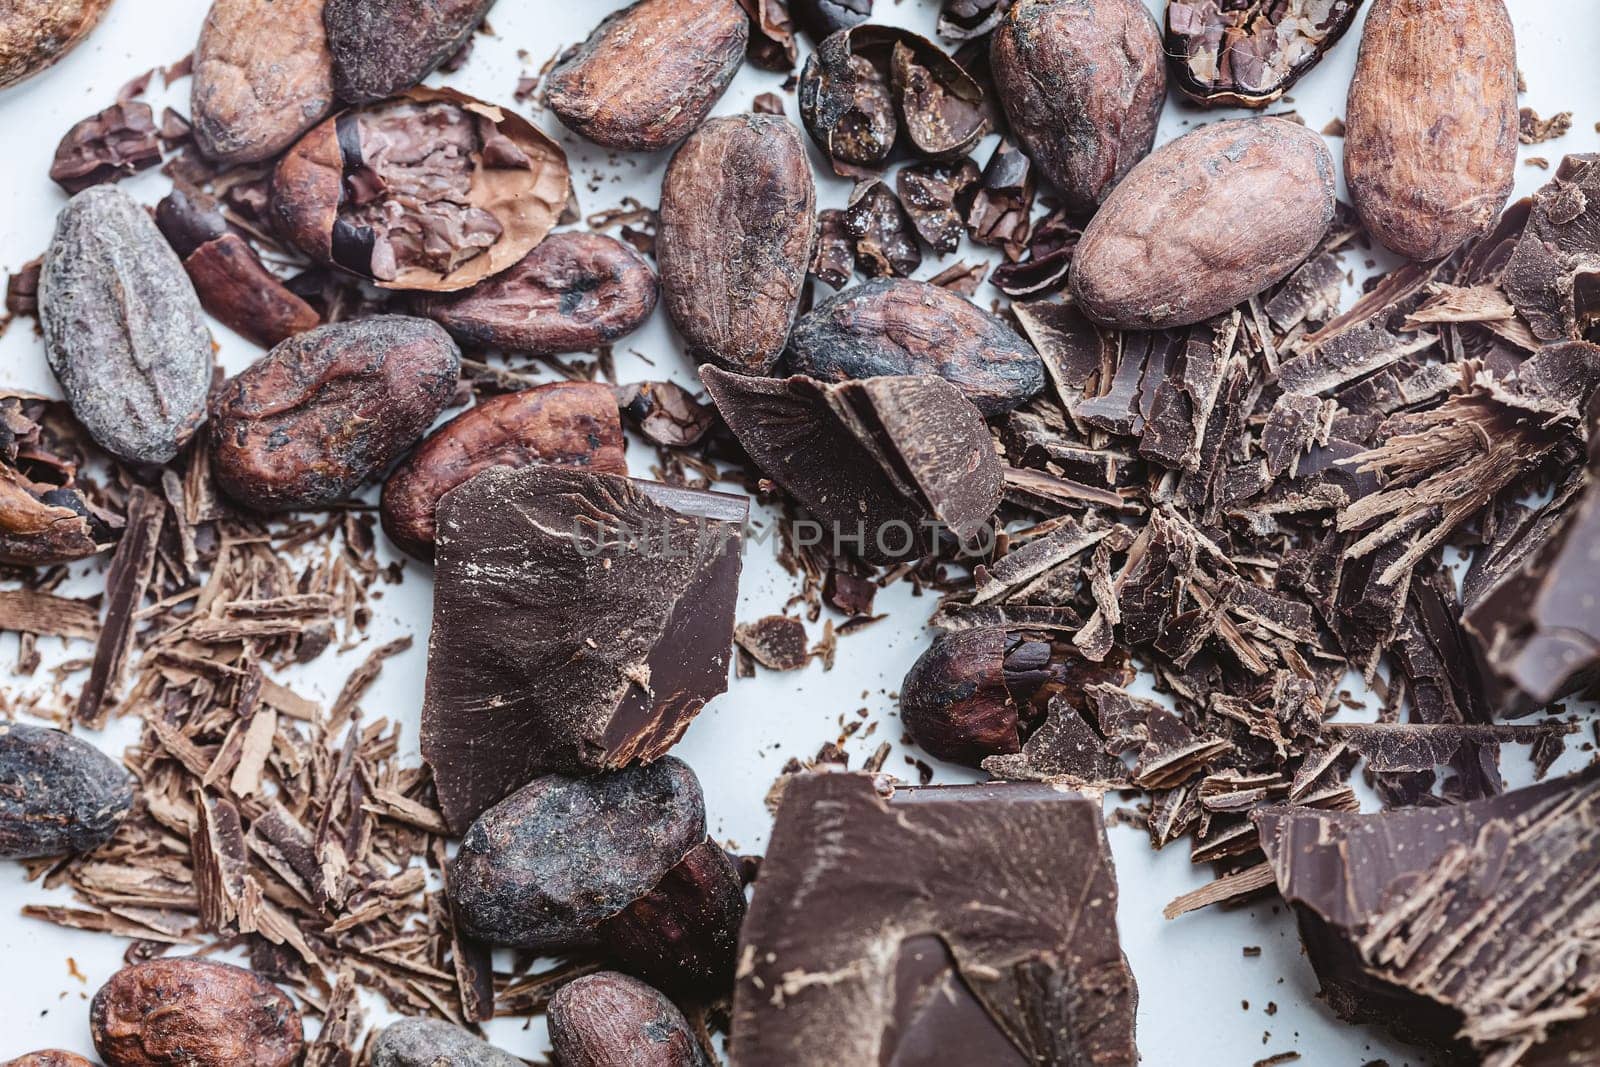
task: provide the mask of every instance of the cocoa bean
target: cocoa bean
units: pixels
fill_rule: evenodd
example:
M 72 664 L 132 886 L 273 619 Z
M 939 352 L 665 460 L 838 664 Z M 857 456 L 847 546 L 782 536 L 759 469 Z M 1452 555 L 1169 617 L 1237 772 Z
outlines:
M 50 177 L 69 193 L 76 193 L 93 185 L 118 181 L 161 162 L 161 143 L 150 104 L 134 101 L 116 104 L 75 124 L 59 143 L 50 171 Z
M 651 890 L 637 898 L 602 924 L 598 931 L 606 947 L 625 969 L 665 988 L 684 991 L 731 988 L 737 952 L 737 935 L 747 907 L 738 867 L 716 841 L 706 839 L 684 856 Z
M 1512 189 L 1518 144 L 1517 72 L 1513 25 L 1501 0 L 1377 0 L 1368 12 L 1346 108 L 1345 174 L 1355 208 L 1370 232 L 1386 247 L 1412 259 L 1433 261 L 1492 226 Z
M 748 115 L 711 120 L 685 142 L 670 163 L 663 185 L 658 256 L 664 301 L 691 357 L 742 373 L 767 373 L 777 361 L 799 306 L 817 226 L 815 188 L 804 146 L 795 127 L 780 117 Z
M 264 511 L 323 506 L 344 499 L 418 441 L 452 396 L 459 373 L 460 352 L 445 330 L 428 320 L 398 316 L 380 316 L 329 325 L 288 339 L 223 386 L 213 403 L 211 434 L 213 467 L 219 486 L 241 504 Z
M 805 31 L 816 40 L 820 41 L 841 30 L 850 28 L 868 20 L 872 15 L 873 0 L 789 0 L 794 17 Z
M 1071 270 L 1071 290 L 1083 313 L 1101 324 L 1131 329 L 1158 329 L 1197 323 L 1236 305 L 1280 280 L 1312 251 L 1333 220 L 1335 201 L 1333 164 L 1323 139 L 1303 126 L 1285 119 L 1266 117 L 1222 122 L 1201 127 L 1163 146 L 1128 173 L 1087 226 L 1077 246 Z
M 213 359 L 212 342 L 195 292 L 178 259 L 144 209 L 119 189 L 98 185 L 74 196 L 58 216 L 55 233 L 40 274 L 39 304 L 48 360 L 77 418 L 99 444 L 114 455 L 134 464 L 161 464 L 173 458 L 203 421 Z
M 642 0 L 605 18 L 587 39 L 553 69 L 546 83 L 547 105 L 568 128 L 601 146 L 628 151 L 657 151 L 676 144 L 698 127 L 727 89 L 744 58 L 750 35 L 749 19 L 738 0 Z
M 14 723 L 0 724 L 0 859 L 26 859 L 91 851 L 110 840 L 132 806 L 134 781 L 128 771 L 88 743 L 59 730 Z
M 82 559 L 111 547 L 115 536 L 76 484 L 76 461 L 61 453 L 72 448 L 53 428 L 65 422 L 76 426 L 63 406 L 34 396 L 0 394 L 0 564 L 15 566 L 45 566 Z M 52 419 L 51 408 L 60 409 Z
M 109 1067 L 284 1067 L 297 1062 L 304 1046 L 301 1018 L 286 994 L 254 973 L 225 964 L 189 957 L 157 959 L 122 969 L 101 988 L 91 1003 L 90 1024 L 95 1046 Z
M 524 1061 L 479 1039 L 463 1029 L 439 1020 L 408 1017 L 383 1028 L 373 1042 L 370 1055 L 371 1067 L 435 1067 L 446 1064 L 450 1067 L 524 1067 Z
M 646 984 L 621 973 L 605 971 L 580 978 L 563 986 L 549 1002 L 548 1020 L 555 1067 L 708 1067 L 709 1061 L 681 1011 L 665 995 Z
M 992 35 L 991 64 L 998 95 L 1015 134 L 1037 166 L 1059 191 L 1066 207 L 1077 213 L 1089 214 L 1152 147 L 1166 91 L 1162 36 L 1153 18 L 1139 0 L 1018 0 Z
M 495 0 L 326 0 L 324 20 L 335 91 L 341 101 L 358 105 L 376 102 L 413 88 L 458 52 L 481 23 Z
M 50 66 L 74 48 L 94 29 L 110 6 L 111 0 L 9 0 L 0 10 L 0 89 L 10 86 Z
M 536 463 L 583 467 L 605 473 L 627 475 L 625 446 L 616 398 L 611 388 L 601 383 L 561 382 L 489 399 L 450 421 L 429 437 L 387 478 L 382 495 L 381 516 L 385 531 L 398 546 L 417 559 L 432 560 L 435 529 L 435 509 L 442 495 L 491 466 L 521 467 Z
M 0 1067 L 95 1067 L 90 1061 L 73 1053 L 60 1050 L 44 1050 L 26 1054 L 13 1060 L 8 1061 Z

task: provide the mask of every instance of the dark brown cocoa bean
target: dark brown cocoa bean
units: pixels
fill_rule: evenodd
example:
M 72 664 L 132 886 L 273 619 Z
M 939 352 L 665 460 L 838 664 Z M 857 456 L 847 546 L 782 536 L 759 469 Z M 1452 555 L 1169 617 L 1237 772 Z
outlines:
M 901 687 L 900 707 L 904 725 L 918 745 L 938 759 L 977 766 L 988 756 L 1020 752 L 1022 741 L 1019 708 L 1006 683 L 1004 667 L 1007 635 L 1003 627 L 985 626 L 940 635 L 914 664 Z
M 329 325 L 288 339 L 224 386 L 213 403 L 211 433 L 213 469 L 220 487 L 241 504 L 264 511 L 323 506 L 344 499 L 418 441 L 453 395 L 459 371 L 460 352 L 445 330 L 428 320 L 398 316 L 380 316 Z
M 462 49 L 482 21 L 495 0 L 326 0 L 324 19 L 328 49 L 332 57 L 333 82 L 338 99 L 356 105 L 377 102 L 412 88 Z
M 133 798 L 133 779 L 125 769 L 85 741 L 58 730 L 15 723 L 0 724 L 0 859 L 26 859 L 91 851 L 110 839 L 129 811 Z
M 372 1044 L 370 1056 L 371 1067 L 523 1067 L 526 1062 L 479 1039 L 463 1029 L 439 1020 L 418 1018 L 408 1018 L 395 1022 L 382 1030 Z
M 381 516 L 385 531 L 400 548 L 418 559 L 432 560 L 436 505 L 444 494 L 490 466 L 520 467 L 538 463 L 581 467 L 604 473 L 627 476 L 625 447 L 615 394 L 606 384 L 585 382 L 560 382 L 489 399 L 450 421 L 425 440 L 387 479 L 382 494 Z
M 158 959 L 119 970 L 94 997 L 89 1020 L 94 1044 L 109 1067 L 286 1067 L 298 1061 L 304 1045 L 301 1018 L 287 995 L 254 973 L 225 964 L 189 957 Z
M 512 268 L 460 294 L 426 296 L 417 301 L 414 309 L 440 323 L 462 342 L 502 350 L 542 355 L 589 351 L 636 331 L 656 309 L 659 285 L 653 270 L 638 252 L 611 237 L 573 230 L 549 236 Z
M 13 1060 L 8 1061 L 0 1067 L 95 1067 L 90 1061 L 74 1053 L 58 1050 L 45 1050 L 26 1054 Z
M 738 0 L 642 0 L 604 19 L 592 34 L 553 70 L 546 81 L 547 105 L 568 128 L 601 146 L 628 151 L 658 151 L 680 142 L 700 125 L 729 86 L 744 57 L 750 34 L 749 20 Z
M 1206 107 L 1237 106 L 1261 108 L 1277 100 L 1339 41 L 1360 10 L 1360 0 L 1331 0 L 1314 8 L 1288 6 L 1269 0 L 1250 0 L 1244 3 L 1217 4 L 1212 0 L 1175 0 L 1167 5 L 1166 45 L 1175 84 L 1184 95 Z
M 794 16 L 802 28 L 816 40 L 821 41 L 837 32 L 863 23 L 871 17 L 874 0 L 790 0 L 790 6 Z
M 711 120 L 685 142 L 670 163 L 663 185 L 658 256 L 665 304 L 693 359 L 744 373 L 766 373 L 776 364 L 799 306 L 816 230 L 815 188 L 805 150 L 797 130 L 781 117 L 750 115 Z
M 957 250 L 965 230 L 965 219 L 975 197 L 981 178 L 977 165 L 968 158 L 955 164 L 927 163 L 902 168 L 896 177 L 900 202 L 910 216 L 921 238 L 941 255 L 949 255 Z
M 1265 117 L 1207 124 L 1163 146 L 1128 173 L 1087 226 L 1075 250 L 1070 279 L 1072 294 L 1085 315 L 1102 324 L 1129 329 L 1158 329 L 1192 324 L 1219 314 L 1282 279 L 1314 249 L 1333 221 L 1335 202 L 1333 163 L 1322 138 L 1299 124 L 1281 118 Z
M 0 11 L 0 88 L 5 88 L 50 66 L 74 48 L 94 29 L 110 6 L 111 0 L 10 0 Z
M 651 889 L 601 925 L 599 932 L 606 947 L 627 970 L 668 989 L 701 992 L 730 989 L 735 967 L 738 934 L 747 906 L 737 865 L 717 843 L 708 839 L 693 849 Z
M 600 972 L 572 981 L 558 990 L 548 1006 L 548 1020 L 555 1067 L 709 1067 L 709 1061 L 681 1011 L 666 996 L 645 983 L 618 972 Z
M 226 166 L 257 162 L 276 156 L 332 111 L 334 104 L 333 69 L 324 26 L 324 0 L 213 0 L 194 55 L 191 109 L 196 144 L 206 156 Z
M 55 233 L 40 274 L 39 303 L 48 359 L 76 416 L 102 448 L 131 463 L 163 464 L 174 457 L 203 421 L 213 359 L 212 340 L 191 282 L 149 215 L 139 204 L 113 186 L 96 186 L 74 196 L 58 216 Z
M 1071 211 L 1091 213 L 1123 176 L 1151 150 L 1166 92 L 1162 38 L 1154 19 L 1139 0 L 1018 0 L 993 34 L 990 62 L 999 96 L 1014 132 L 1041 171 L 1057 188 Z
M 836 173 L 846 176 L 866 177 L 876 173 L 887 164 L 900 130 L 888 70 L 881 70 L 865 57 L 854 54 L 851 34 L 839 32 L 823 40 L 805 64 L 798 90 L 798 105 L 801 118 L 810 136 L 827 154 Z
M 798 320 L 789 342 L 788 365 L 792 372 L 830 383 L 888 375 L 937 375 L 952 383 L 987 417 L 1013 409 L 1045 389 L 1045 367 L 1034 349 L 1007 324 L 958 295 L 924 282 L 881 280 L 849 288 Z
M 94 185 L 117 181 L 159 163 L 162 157 L 159 134 L 150 104 L 134 101 L 116 104 L 75 124 L 59 143 L 50 171 L 50 178 L 69 193 L 75 193 Z

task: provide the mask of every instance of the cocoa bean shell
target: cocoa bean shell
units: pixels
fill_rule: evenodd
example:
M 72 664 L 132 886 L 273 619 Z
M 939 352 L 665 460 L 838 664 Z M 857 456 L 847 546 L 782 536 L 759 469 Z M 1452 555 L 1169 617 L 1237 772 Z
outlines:
M 1040 170 L 1058 189 L 1066 206 L 1075 213 L 1091 213 L 1130 169 L 1151 151 L 1165 97 L 1166 85 L 1162 36 L 1152 16 L 1139 0 L 1018 0 L 992 35 L 991 66 L 998 94 L 1014 133 Z
M 1518 139 L 1517 74 L 1513 26 L 1502 0 L 1377 0 L 1368 12 L 1347 104 L 1344 166 L 1353 204 L 1370 233 L 1391 250 L 1416 260 L 1438 259 L 1492 226 L 1513 188 Z
M 642 0 L 605 18 L 587 39 L 562 60 L 546 79 L 546 101 L 551 111 L 572 131 L 604 147 L 628 151 L 658 151 L 680 142 L 701 124 L 728 87 L 744 59 L 750 35 L 749 19 L 738 0 Z
M 0 725 L 0 859 L 28 859 L 91 851 L 110 840 L 132 806 L 134 780 L 122 766 L 85 741 L 56 729 L 11 723 Z
M 492 466 L 520 467 L 540 463 L 579 467 L 626 477 L 625 443 L 615 393 L 603 383 L 559 382 L 486 400 L 442 426 L 428 438 L 388 477 L 382 493 L 381 514 L 384 530 L 399 547 L 417 559 L 432 560 L 435 529 L 435 510 L 442 495 Z
M 191 281 L 146 210 L 114 186 L 96 186 L 75 195 L 61 212 L 40 274 L 39 309 L 48 360 L 75 414 L 97 443 L 115 456 L 135 464 L 162 464 L 172 459 L 203 422 L 213 360 L 212 340 Z
M 1205 125 L 1161 147 L 1130 171 L 1088 224 L 1076 248 L 1070 278 L 1072 294 L 1085 315 L 1101 324 L 1131 329 L 1157 329 L 1192 324 L 1222 312 L 1279 281 L 1314 249 L 1334 218 L 1335 184 L 1332 160 L 1322 138 L 1297 123 L 1274 117 L 1259 117 Z
M 74 48 L 96 27 L 111 4 L 111 0 L 8 0 L 0 14 L 0 88 L 4 88 L 26 79 L 53 64 Z
M 78 490 L 35 482 L 13 467 L 0 462 L 0 564 L 11 566 L 46 566 L 73 561 L 97 554 L 111 547 L 112 535 L 91 513 Z
M 406 1018 L 384 1027 L 373 1042 L 370 1053 L 371 1067 L 434 1067 L 443 1063 L 453 1067 L 525 1067 L 525 1061 L 489 1044 L 457 1026 L 436 1019 Z
M 158 959 L 121 969 L 98 992 L 91 1003 L 90 1024 L 95 1047 L 109 1067 L 152 1067 L 181 1064 L 185 1067 L 286 1067 L 297 1062 L 304 1046 L 301 1017 L 286 994 L 254 973 L 222 963 L 188 957 Z
M 848 288 L 798 320 L 790 338 L 787 360 L 790 372 L 829 382 L 893 375 L 937 375 L 954 385 L 986 416 L 997 416 L 1018 406 L 1045 389 L 1045 369 L 1037 352 L 1003 321 L 948 290 L 921 281 L 879 280 Z
M 605 971 L 581 977 L 558 990 L 548 1006 L 548 1025 L 555 1063 L 560 1067 L 710 1067 L 707 1058 L 682 1012 L 662 993 L 639 980 L 617 972 Z
M 359 105 L 379 101 L 411 89 L 460 51 L 483 20 L 495 0 L 326 0 L 324 22 L 335 90 L 340 101 Z
M 516 265 L 462 293 L 424 296 L 413 303 L 416 311 L 439 322 L 463 343 L 541 356 L 590 351 L 634 332 L 651 316 L 658 301 L 659 283 L 649 263 L 631 247 L 605 235 L 573 231 L 551 234 Z
M 265 512 L 321 506 L 345 499 L 419 440 L 453 395 L 459 371 L 460 352 L 444 329 L 427 320 L 402 316 L 378 316 L 325 326 L 287 340 L 222 387 L 212 405 L 212 467 L 220 488 L 240 503 Z
M 743 115 L 710 120 L 685 142 L 669 165 L 663 186 L 657 255 L 665 304 L 692 358 L 738 372 L 764 374 L 771 370 L 782 351 L 800 304 L 817 225 L 815 187 L 799 130 L 779 116 Z
M 1175 0 L 1167 5 L 1165 36 L 1173 83 L 1185 96 L 1204 107 L 1240 106 L 1260 109 L 1277 100 L 1330 50 L 1353 24 L 1362 0 L 1331 0 L 1314 8 L 1260 0 L 1244 4 L 1219 5 L 1209 0 Z

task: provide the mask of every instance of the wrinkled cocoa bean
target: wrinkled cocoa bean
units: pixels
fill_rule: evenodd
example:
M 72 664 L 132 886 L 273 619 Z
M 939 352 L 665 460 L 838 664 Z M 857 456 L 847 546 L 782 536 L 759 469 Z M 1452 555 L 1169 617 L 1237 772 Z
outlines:
M 288 339 L 224 386 L 213 403 L 211 433 L 213 467 L 219 486 L 241 504 L 264 511 L 323 506 L 344 499 L 418 441 L 452 396 L 459 373 L 460 352 L 444 329 L 427 320 L 397 316 L 380 316 L 329 325 Z
M 711 120 L 685 142 L 673 158 L 663 184 L 658 255 L 664 301 L 694 360 L 745 373 L 767 373 L 778 359 L 799 306 L 816 230 L 815 186 L 799 132 L 781 117 L 746 115 Z
M 110 839 L 128 812 L 133 800 L 133 779 L 126 770 L 92 745 L 59 730 L 11 723 L 0 725 L 0 859 L 26 859 L 91 851 Z
M 284 1067 L 297 1062 L 304 1046 L 301 1018 L 287 995 L 254 973 L 225 964 L 194 958 L 162 958 L 122 969 L 93 998 L 90 1017 L 92 1037 L 98 1051 L 109 1067 Z
M 1139 0 L 1018 0 L 992 36 L 991 65 L 999 96 L 1015 134 L 1044 175 L 1057 187 L 1067 207 L 1077 213 L 1090 213 L 1153 145 L 1166 87 L 1161 34 L 1153 18 Z
M 110 6 L 111 0 L 8 0 L 0 14 L 0 88 L 5 88 L 50 66 L 74 48 L 94 29 Z
M 618 972 L 602 972 L 582 977 L 560 988 L 548 1005 L 548 1022 L 555 1067 L 709 1067 L 709 1061 L 681 1011 L 663 994 L 644 983 Z
M 236 332 L 268 348 L 296 334 L 315 328 L 322 322 L 317 312 L 267 269 L 246 239 L 231 231 L 217 203 L 204 193 L 179 186 L 156 206 L 156 224 L 179 255 L 204 308 Z
M 600 234 L 572 231 L 550 235 L 511 269 L 460 294 L 423 296 L 414 309 L 440 323 L 462 342 L 507 351 L 544 355 L 589 351 L 634 332 L 650 317 L 657 303 L 659 284 L 648 262 L 629 246 Z
M 986 417 L 1001 414 L 1026 402 L 1045 388 L 1044 365 L 1032 347 L 1004 322 L 956 294 L 921 281 L 872 281 L 846 290 L 799 319 L 790 339 L 788 364 L 792 372 L 830 383 L 889 375 L 937 375 L 954 384 Z
M 1072 294 L 1085 314 L 1101 324 L 1131 329 L 1157 329 L 1192 324 L 1219 314 L 1280 280 L 1311 252 L 1332 222 L 1335 205 L 1333 163 L 1322 138 L 1299 124 L 1277 117 L 1229 121 L 1203 126 L 1161 147 L 1126 176 L 1087 226 L 1077 246 L 1070 274 Z
M 115 187 L 96 186 L 74 196 L 58 216 L 55 233 L 40 274 L 39 303 L 48 359 L 76 416 L 102 448 L 131 463 L 163 464 L 174 457 L 203 421 L 213 359 L 212 343 L 194 288 L 146 210 Z
M 191 97 L 191 115 L 197 147 L 208 157 L 227 166 L 257 162 L 276 156 L 332 111 L 334 104 L 332 61 L 324 28 L 324 0 L 213 0 L 194 57 Z
M 95 1067 L 90 1061 L 73 1053 L 59 1050 L 45 1050 L 26 1054 L 13 1060 L 8 1061 L 0 1067 Z
M 547 105 L 568 128 L 601 146 L 628 151 L 657 151 L 676 144 L 698 127 L 727 89 L 744 58 L 750 35 L 749 19 L 738 0 L 643 0 L 605 18 L 587 40 L 553 69 L 546 82 Z
M 536 463 L 583 467 L 595 471 L 626 476 L 625 447 L 615 395 L 609 387 L 601 383 L 561 382 L 489 399 L 450 421 L 425 440 L 388 478 L 383 489 L 381 511 L 383 528 L 398 546 L 417 559 L 432 560 L 435 529 L 435 509 L 442 495 L 491 466 L 521 467 Z
M 495 0 L 327 0 L 324 15 L 327 45 L 332 58 L 333 83 L 339 100 L 356 105 L 377 102 L 410 89 L 460 51 L 483 20 Z
M 1355 208 L 1370 232 L 1389 249 L 1416 260 L 1434 260 L 1492 226 L 1513 187 L 1518 141 L 1517 73 L 1513 26 L 1502 0 L 1377 0 L 1368 12 L 1346 108 L 1345 174 Z
M 524 1067 L 524 1061 L 479 1039 L 463 1029 L 439 1020 L 416 1018 L 409 1018 L 395 1022 L 382 1030 L 372 1044 L 370 1054 L 371 1067 L 440 1067 Z
M 50 171 L 50 178 L 69 193 L 76 193 L 94 185 L 117 181 L 159 163 L 162 157 L 159 135 L 150 105 L 140 102 L 116 104 L 74 125 L 59 143 Z

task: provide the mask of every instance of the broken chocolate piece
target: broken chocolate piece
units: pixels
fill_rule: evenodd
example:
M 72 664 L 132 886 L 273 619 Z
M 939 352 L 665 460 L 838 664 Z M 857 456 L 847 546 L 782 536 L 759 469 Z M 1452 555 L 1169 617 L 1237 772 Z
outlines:
M 772 615 L 751 624 L 741 624 L 735 628 L 734 639 L 738 645 L 762 666 L 775 671 L 790 671 L 804 667 L 809 657 L 807 635 L 803 624 L 797 618 L 781 615 Z
M 1551 181 L 1535 194 L 1527 225 L 1505 269 L 1504 291 L 1539 340 L 1582 339 L 1600 317 L 1600 235 L 1597 231 L 1597 200 L 1600 196 L 1600 155 L 1584 154 L 1565 156 Z

